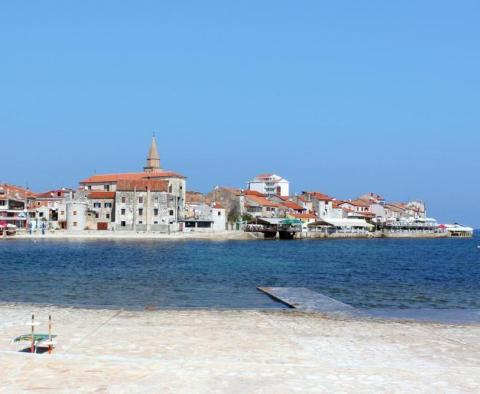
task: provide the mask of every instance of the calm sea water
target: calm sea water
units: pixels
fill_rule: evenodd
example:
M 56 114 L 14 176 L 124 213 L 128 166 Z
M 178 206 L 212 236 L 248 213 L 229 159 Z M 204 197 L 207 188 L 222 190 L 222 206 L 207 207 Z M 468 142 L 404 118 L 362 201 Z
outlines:
M 307 287 L 359 308 L 404 309 L 456 309 L 471 310 L 480 309 L 480 242 L 477 237 L 472 239 L 407 240 L 403 239 L 293 241 L 238 241 L 216 242 L 190 241 L 133 241 L 7 240 L 0 242 L 0 302 L 27 302 L 141 309 L 148 305 L 170 307 L 284 308 L 284 306 L 256 290 L 256 286 L 274 286 Z

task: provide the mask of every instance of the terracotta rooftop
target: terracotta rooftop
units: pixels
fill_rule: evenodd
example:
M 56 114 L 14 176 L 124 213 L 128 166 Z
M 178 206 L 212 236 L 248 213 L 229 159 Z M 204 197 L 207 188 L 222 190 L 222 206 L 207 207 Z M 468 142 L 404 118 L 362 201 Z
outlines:
M 186 178 L 182 175 L 171 171 L 154 171 L 150 172 L 123 173 L 105 174 L 94 175 L 86 179 L 81 181 L 80 184 L 97 183 L 113 182 L 117 182 L 121 180 L 128 180 L 151 179 L 176 178 Z
M 47 199 L 54 198 L 61 198 L 66 197 L 64 196 L 72 191 L 69 189 L 55 189 L 57 190 L 52 190 L 42 193 L 36 195 L 36 199 L 42 199 L 49 198 Z
M 349 202 L 353 205 L 363 207 L 369 207 L 370 205 L 371 204 L 362 199 L 354 199 L 356 200 L 352 200 Z
M 305 210 L 305 208 L 298 204 L 292 201 L 285 201 L 281 203 L 281 204 L 290 209 L 297 210 Z
M 314 191 L 310 191 L 312 192 L 303 192 L 302 191 L 303 195 L 310 196 L 310 198 L 315 199 L 321 201 L 329 201 L 333 200 L 333 198 L 323 193 Z
M 5 196 L 12 198 L 25 198 L 25 196 L 30 197 L 36 197 L 37 194 L 25 188 L 9 184 L 0 184 L 0 196 L 4 195 Z
M 265 174 L 260 174 L 254 177 L 257 179 L 266 179 L 271 177 L 275 174 L 267 173 L 263 173 Z
M 105 191 L 94 191 L 90 193 L 86 196 L 90 199 L 114 199 L 115 197 L 115 192 Z
M 269 207 L 281 207 L 281 205 L 277 203 L 273 202 L 262 196 L 252 195 L 246 195 L 245 197 L 249 200 L 254 202 L 259 205 Z
M 244 193 L 244 195 L 248 196 L 252 196 L 265 197 L 265 194 L 261 193 L 257 191 L 251 190 L 245 190 Z
M 132 191 L 136 189 L 138 191 L 143 191 L 149 189 L 150 191 L 161 192 L 168 192 L 168 181 L 156 180 L 140 179 L 136 179 L 130 180 L 120 179 L 117 183 L 117 191 Z

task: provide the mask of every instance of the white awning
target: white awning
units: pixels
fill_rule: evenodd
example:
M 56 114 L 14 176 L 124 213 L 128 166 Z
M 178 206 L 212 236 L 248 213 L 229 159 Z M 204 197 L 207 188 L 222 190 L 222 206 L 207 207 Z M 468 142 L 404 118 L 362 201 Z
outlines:
M 364 219 L 342 218 L 323 218 L 323 222 L 324 221 L 336 227 L 364 227 L 362 228 L 371 227 L 375 227 L 371 224 L 367 223 Z

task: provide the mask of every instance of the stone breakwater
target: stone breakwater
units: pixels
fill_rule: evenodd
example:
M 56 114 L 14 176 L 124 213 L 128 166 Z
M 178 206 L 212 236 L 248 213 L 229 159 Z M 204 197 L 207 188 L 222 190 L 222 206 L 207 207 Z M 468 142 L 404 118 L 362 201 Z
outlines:
M 328 318 L 316 313 L 301 313 L 293 311 L 229 310 L 176 310 L 133 312 L 129 311 L 83 309 L 0 304 L 0 386 L 5 392 L 36 391 L 90 392 L 95 391 L 126 392 L 150 391 L 161 392 L 273 392 L 277 393 L 342 391 L 349 392 L 395 391 L 400 392 L 478 392 L 480 388 L 480 325 L 456 325 L 374 320 Z M 58 335 L 58 346 L 51 355 L 18 353 L 10 342 L 13 337 L 28 331 L 25 323 L 33 312 L 42 325 L 38 327 L 39 332 L 47 330 L 48 314 L 53 316 L 53 332 Z

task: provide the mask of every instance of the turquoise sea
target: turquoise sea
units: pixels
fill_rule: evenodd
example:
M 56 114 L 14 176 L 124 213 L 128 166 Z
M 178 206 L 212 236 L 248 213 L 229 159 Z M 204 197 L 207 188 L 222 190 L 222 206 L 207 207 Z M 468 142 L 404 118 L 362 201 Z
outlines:
M 17 302 L 114 308 L 143 309 L 147 306 L 162 308 L 286 308 L 257 290 L 257 286 L 306 287 L 359 308 L 382 314 L 389 312 L 410 315 L 421 315 L 420 311 L 436 311 L 442 313 L 476 317 L 480 307 L 480 241 L 478 236 L 468 239 L 387 239 L 353 240 L 263 241 L 166 241 L 154 240 L 136 241 L 114 240 L 110 241 L 76 240 L 31 240 L 11 239 L 0 242 L 0 302 Z

